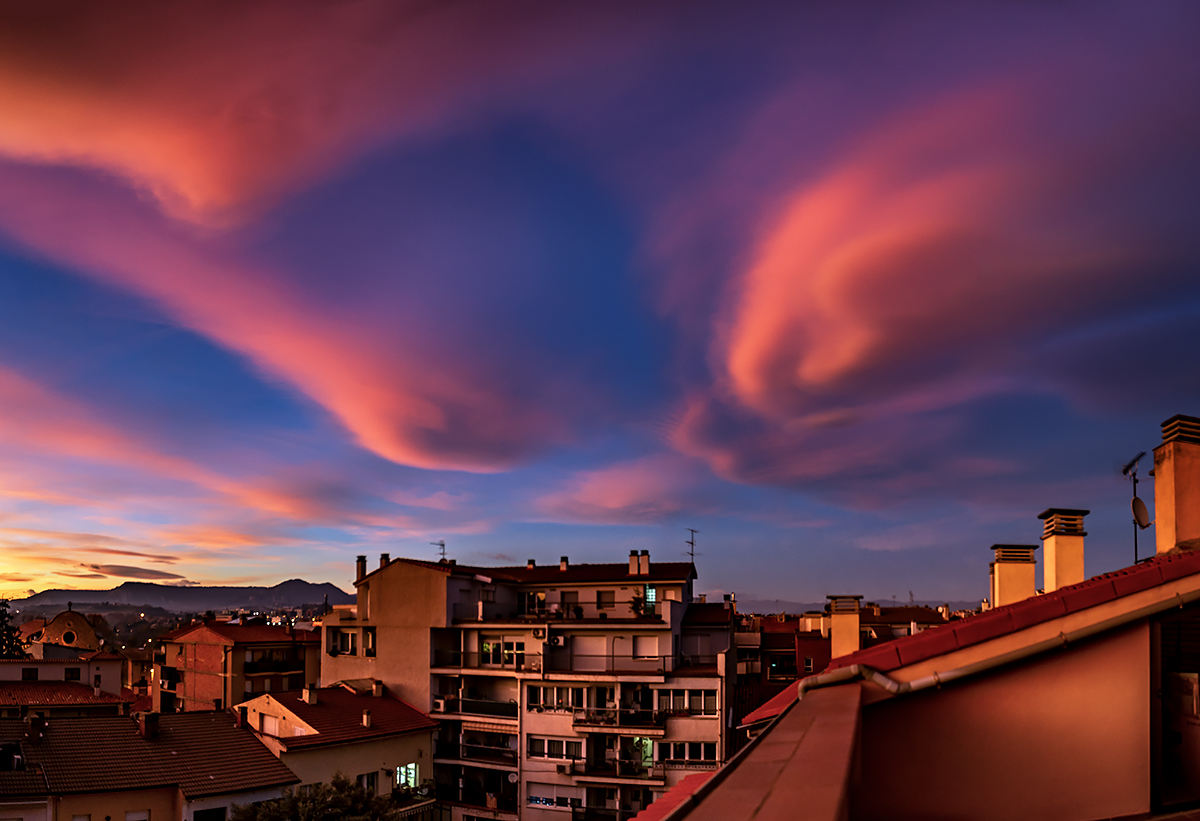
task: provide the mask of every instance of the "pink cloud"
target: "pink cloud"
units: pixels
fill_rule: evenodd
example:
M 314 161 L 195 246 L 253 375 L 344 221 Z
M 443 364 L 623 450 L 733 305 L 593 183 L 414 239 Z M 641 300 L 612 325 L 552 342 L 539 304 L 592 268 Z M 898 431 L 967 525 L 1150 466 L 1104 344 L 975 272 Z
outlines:
M 578 473 L 567 480 L 565 489 L 546 494 L 535 500 L 534 508 L 549 520 L 601 524 L 651 524 L 677 514 L 706 512 L 712 504 L 703 499 L 699 487 L 708 473 L 690 460 L 667 454 L 650 456 Z

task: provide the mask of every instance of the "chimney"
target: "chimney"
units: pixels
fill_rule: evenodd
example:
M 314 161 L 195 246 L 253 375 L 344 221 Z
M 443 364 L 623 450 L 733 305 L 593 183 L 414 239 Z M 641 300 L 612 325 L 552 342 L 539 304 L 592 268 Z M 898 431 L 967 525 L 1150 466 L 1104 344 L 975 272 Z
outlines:
M 25 735 L 28 740 L 36 742 L 44 738 L 48 730 L 48 721 L 45 717 L 39 716 L 31 716 L 26 719 L 28 725 Z
M 359 555 L 356 559 L 356 581 L 365 577 L 366 573 L 366 555 Z
M 94 696 L 98 698 L 101 694 L 101 688 L 98 684 L 93 687 Z
M 567 571 L 569 567 L 569 560 L 567 556 L 561 556 L 560 559 L 560 571 Z
M 639 569 L 639 575 L 649 575 L 650 571 L 650 559 L 649 550 L 641 550 L 638 563 Z
M 1042 536 L 1044 563 L 1044 592 L 1049 593 L 1066 586 L 1083 582 L 1086 577 L 1084 566 L 1084 517 L 1089 514 L 1089 510 L 1049 508 L 1037 517 L 1045 522 Z
M 235 713 L 235 726 L 238 728 L 248 728 L 248 708 L 244 706 L 238 706 Z
M 698 596 L 698 603 L 702 604 L 706 604 L 706 594 L 700 593 Z
M 303 688 L 301 695 L 302 701 L 307 704 L 317 704 L 319 698 L 317 688 L 315 683 L 310 683 Z
M 629 575 L 638 575 L 638 550 L 631 550 L 629 558 L 629 569 L 628 571 Z
M 371 711 L 368 709 L 364 709 L 362 712 L 362 726 L 365 728 L 371 728 Z
M 536 567 L 536 561 L 533 558 L 527 559 L 527 563 L 526 567 L 531 570 Z
M 148 712 L 139 714 L 139 733 L 143 738 L 151 740 L 157 737 L 158 731 L 159 713 L 155 712 Z
M 378 680 L 374 680 L 372 684 L 372 696 L 378 698 L 383 696 L 384 692 L 384 686 L 382 681 Z
M 380 553 L 380 568 L 384 568 L 389 564 L 390 560 L 390 553 Z
M 829 595 L 831 620 L 830 630 L 831 646 L 831 657 L 835 658 L 860 650 L 860 625 L 859 606 L 862 595 Z
M 989 566 L 991 593 L 991 607 L 999 607 L 1032 597 L 1036 592 L 1035 576 L 1036 562 L 1034 555 L 1037 545 L 997 545 L 991 546 L 994 553 L 994 560 Z
M 1175 415 L 1161 424 L 1163 441 L 1154 451 L 1154 481 L 1156 545 L 1158 555 L 1178 547 L 1191 550 L 1200 547 L 1200 419 L 1191 416 Z

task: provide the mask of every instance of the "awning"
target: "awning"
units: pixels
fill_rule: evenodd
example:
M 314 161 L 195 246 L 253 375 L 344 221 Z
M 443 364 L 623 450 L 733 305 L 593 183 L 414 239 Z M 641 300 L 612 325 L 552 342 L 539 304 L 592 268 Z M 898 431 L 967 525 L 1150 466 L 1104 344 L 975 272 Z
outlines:
M 469 731 L 499 733 L 514 735 L 518 733 L 517 727 L 513 725 L 509 725 L 475 721 L 462 721 L 462 727 L 463 731 Z

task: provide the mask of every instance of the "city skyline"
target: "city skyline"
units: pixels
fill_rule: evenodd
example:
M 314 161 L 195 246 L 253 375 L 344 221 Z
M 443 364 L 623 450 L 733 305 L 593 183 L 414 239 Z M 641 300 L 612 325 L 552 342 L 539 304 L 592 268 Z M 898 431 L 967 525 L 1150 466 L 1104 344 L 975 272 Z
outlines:
M 698 528 L 698 589 L 763 600 L 820 601 L 830 592 L 924 600 L 984 598 L 992 543 L 1037 544 L 1046 507 L 1088 508 L 1088 575 L 1132 564 L 1130 489 L 1118 468 L 1159 441 L 1158 423 L 1177 413 L 1200 415 L 1198 182 L 1200 10 L 1185 3 L 798 8 L 777 3 L 736 10 L 714 4 L 264 4 L 12 6 L 0 18 L 0 540 L 0 596 L 139 580 L 178 584 L 272 584 L 296 576 L 349 589 L 354 554 L 437 558 L 439 539 L 461 564 L 620 562 L 634 548 L 659 561 L 683 561 L 688 528 Z M 1154 498 L 1146 459 L 1139 493 Z

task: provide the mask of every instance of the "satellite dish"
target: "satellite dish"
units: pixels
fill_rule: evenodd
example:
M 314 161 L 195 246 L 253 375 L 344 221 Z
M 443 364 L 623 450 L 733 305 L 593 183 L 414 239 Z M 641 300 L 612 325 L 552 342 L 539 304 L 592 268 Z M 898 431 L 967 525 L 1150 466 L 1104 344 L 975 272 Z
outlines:
M 516 783 L 520 779 L 516 773 L 508 773 L 508 781 L 511 783 Z
M 1133 516 L 1137 526 L 1141 529 L 1147 529 L 1152 523 L 1146 505 L 1140 498 L 1134 497 L 1131 504 Z

